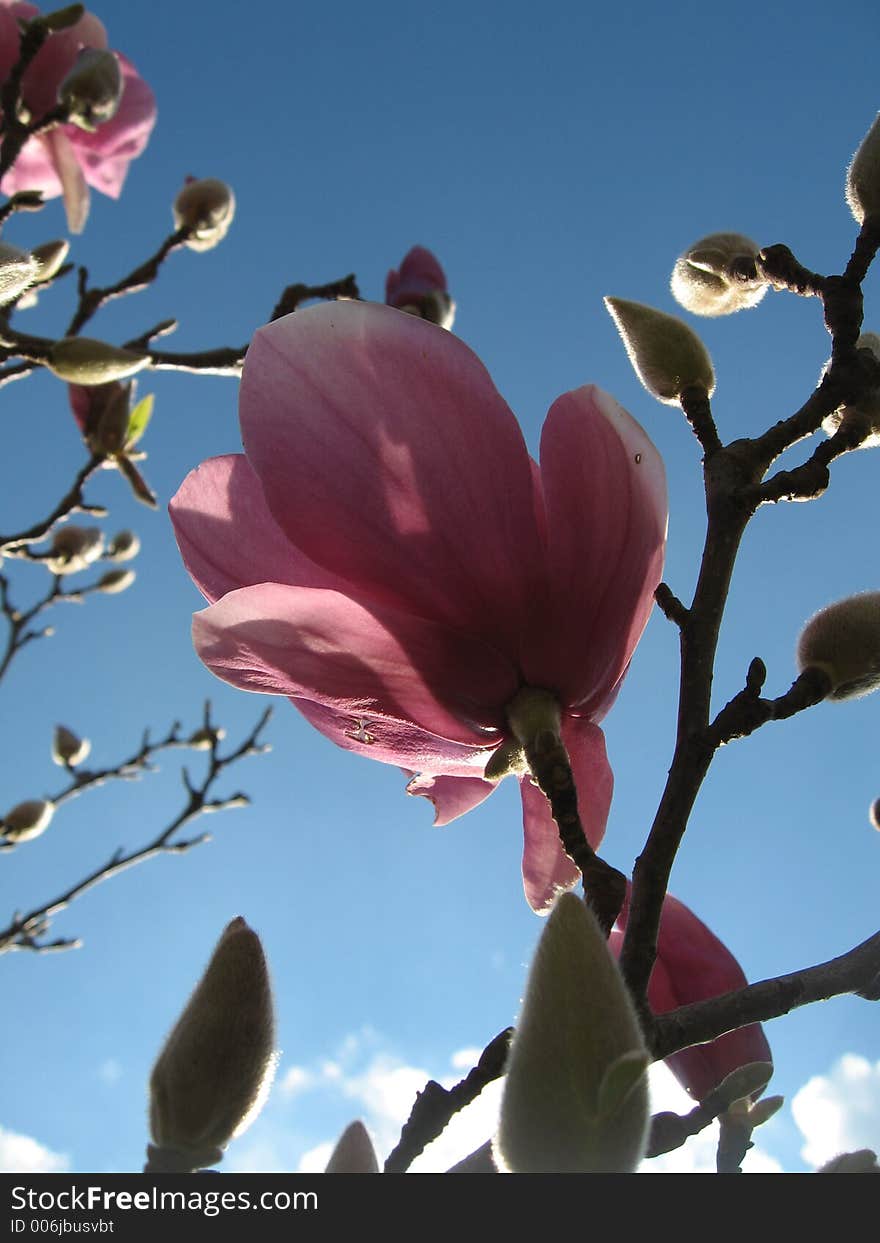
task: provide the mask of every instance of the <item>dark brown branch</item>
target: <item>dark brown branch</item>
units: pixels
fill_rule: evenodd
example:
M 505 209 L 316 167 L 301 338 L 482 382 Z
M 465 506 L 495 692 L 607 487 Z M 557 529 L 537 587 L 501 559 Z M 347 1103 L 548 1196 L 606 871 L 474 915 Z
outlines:
M 703 450 L 706 457 L 718 452 L 722 447 L 711 409 L 710 400 L 705 388 L 686 388 L 680 395 L 681 408 Z
M 335 300 L 342 298 L 356 300 L 361 298 L 354 274 L 352 273 L 338 280 L 321 285 L 311 286 L 301 283 L 294 284 L 285 288 L 270 317 L 271 322 L 298 309 L 303 302 L 314 299 Z
M 654 596 L 656 603 L 666 617 L 680 628 L 687 622 L 688 611 L 682 602 L 671 590 L 665 582 L 661 582 L 655 591 Z
M 71 487 L 47 518 L 25 530 L 9 536 L 0 536 L 0 552 L 12 552 L 26 545 L 38 542 L 46 537 L 59 520 L 77 512 L 86 512 L 96 516 L 103 516 L 105 512 L 102 508 L 84 505 L 83 496 L 83 488 L 86 482 L 102 463 L 104 457 L 96 454 L 91 456 L 78 473 Z
M 488 1084 L 499 1078 L 503 1073 L 513 1029 L 509 1027 L 497 1035 L 485 1048 L 477 1064 L 462 1081 L 450 1089 L 445 1089 L 431 1079 L 417 1096 L 409 1117 L 402 1130 L 399 1142 L 385 1161 L 384 1173 L 404 1173 L 426 1146 L 440 1135 L 456 1112 L 472 1102 Z
M 757 658 L 751 664 L 745 687 L 718 714 L 707 731 L 707 743 L 714 750 L 737 738 L 746 737 L 768 722 L 786 719 L 823 701 L 833 688 L 827 673 L 815 668 L 808 668 L 795 680 L 788 692 L 773 700 L 761 698 L 760 693 L 766 674 L 764 663 Z
M 267 751 L 267 746 L 259 742 L 259 736 L 271 714 L 271 706 L 263 713 L 255 727 L 238 748 L 223 757 L 218 752 L 220 734 L 210 721 L 210 705 L 206 705 L 203 728 L 211 732 L 206 775 L 200 784 L 194 785 L 185 773 L 186 803 L 178 816 L 147 845 L 126 854 L 121 848 L 109 860 L 51 902 L 45 903 L 25 914 L 16 914 L 8 927 L 0 932 L 0 954 L 16 949 L 26 949 L 40 952 L 80 947 L 80 940 L 60 940 L 47 944 L 40 940 L 47 930 L 53 917 L 94 886 L 129 868 L 160 854 L 181 854 L 210 840 L 210 834 L 203 834 L 192 838 L 171 840 L 186 823 L 204 813 L 246 805 L 247 797 L 239 792 L 224 799 L 208 799 L 208 794 L 221 773 L 242 757 Z
M 88 287 L 88 270 L 80 266 L 78 286 L 79 305 L 66 331 L 65 336 L 76 336 L 85 325 L 104 304 L 114 299 L 146 288 L 156 279 L 163 263 L 170 254 L 184 244 L 190 235 L 191 228 L 181 227 L 164 240 L 155 253 L 122 279 L 109 287 Z

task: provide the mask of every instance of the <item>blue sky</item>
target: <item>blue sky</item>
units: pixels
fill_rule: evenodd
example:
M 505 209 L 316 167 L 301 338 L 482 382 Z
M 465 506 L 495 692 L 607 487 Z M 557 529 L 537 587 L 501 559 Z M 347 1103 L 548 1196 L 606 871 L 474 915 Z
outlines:
M 444 265 L 459 311 L 454 330 L 481 356 L 535 449 L 546 409 L 558 394 L 592 380 L 613 393 L 648 430 L 666 461 L 671 496 L 666 581 L 688 598 L 704 535 L 699 453 L 682 417 L 641 390 L 601 301 L 606 293 L 676 311 L 667 284 L 676 254 L 706 232 L 733 228 L 764 244 L 784 241 L 813 269 L 841 271 L 856 232 L 843 198 L 844 167 L 876 113 L 876 8 L 860 1 L 833 13 L 817 4 L 740 5 L 735 26 L 725 10 L 693 4 L 609 6 L 596 13 L 571 4 L 324 5 L 131 5 L 112 0 L 94 10 L 158 95 L 159 123 L 118 204 L 94 195 L 90 223 L 71 256 L 108 284 L 144 258 L 170 229 L 170 203 L 186 174 L 223 177 L 236 189 L 237 222 L 217 251 L 174 255 L 151 290 L 103 310 L 89 331 L 118 342 L 173 314 L 181 323 L 168 348 L 195 349 L 247 341 L 288 282 L 326 282 L 354 270 L 364 296 L 382 300 L 385 274 L 415 242 L 431 247 Z M 274 750 L 233 770 L 221 792 L 247 789 L 254 806 L 205 821 L 215 840 L 183 857 L 154 860 L 88 895 L 55 922 L 55 935 L 82 935 L 84 949 L 56 956 L 6 955 L 1 962 L 7 1013 L 0 1156 L 14 1163 L 27 1137 L 75 1171 L 138 1169 L 145 1141 L 145 1087 L 151 1062 L 227 921 L 241 913 L 262 936 L 276 983 L 281 1054 L 277 1093 L 227 1165 L 291 1170 L 361 1113 L 383 1143 L 401 1091 L 420 1086 L 411 1071 L 458 1077 L 451 1058 L 481 1045 L 515 1019 L 527 964 L 541 925 L 521 897 L 519 797 L 510 787 L 448 829 L 432 829 L 428 804 L 405 798 L 399 772 L 336 750 L 281 701 L 267 735 Z M 201 600 L 181 566 L 163 504 L 203 458 L 240 449 L 235 380 L 163 374 L 141 376 L 140 391 L 157 395 L 144 470 L 163 503 L 156 515 L 131 503 L 117 474 L 104 471 L 88 494 L 111 509 L 108 531 L 135 526 L 144 544 L 127 594 L 58 610 L 56 637 L 26 649 L 0 687 L 0 751 L 4 805 L 51 794 L 65 784 L 48 753 L 57 720 L 91 737 L 94 763 L 111 763 L 178 717 L 195 727 L 206 695 L 233 742 L 249 730 L 265 703 L 216 682 L 193 656 L 188 625 Z M 696 808 L 670 887 L 728 943 L 752 980 L 790 971 L 839 954 L 875 932 L 880 842 L 866 815 L 880 788 L 876 751 L 878 699 L 818 708 L 720 752 Z M 836 464 L 830 492 L 817 503 L 762 509 L 746 537 L 721 638 L 715 702 L 738 691 L 751 657 L 766 660 L 769 694 L 788 689 L 799 627 L 822 604 L 878 585 L 874 456 L 862 451 Z M 787 1107 L 761 1136 L 761 1150 L 786 1170 L 811 1168 L 791 1103 L 813 1081 L 801 1119 L 832 1098 L 844 1144 L 880 1143 L 880 1042 L 876 1007 L 842 998 L 775 1021 L 768 1030 Z M 829 353 L 818 304 L 771 293 L 754 312 L 697 324 L 719 377 L 714 408 L 723 439 L 756 433 L 800 406 Z M 677 685 L 677 635 L 660 614 L 653 616 L 605 730 L 616 786 L 604 855 L 628 872 L 650 824 L 670 760 Z M 5 908 L 48 900 L 119 847 L 147 841 L 180 807 L 179 766 L 172 755 L 142 784 L 103 788 L 64 807 L 45 836 L 3 857 Z M 26 526 L 52 507 L 79 465 L 81 449 L 61 384 L 43 374 L 3 389 L 2 527 Z M 34 333 L 61 333 L 74 295 L 69 281 L 46 294 L 19 322 Z M 40 215 L 12 219 L 3 239 L 29 246 L 64 233 L 56 201 Z M 876 271 L 866 281 L 866 329 L 880 325 Z M 20 596 L 39 589 L 39 567 L 16 567 Z M 856 1125 L 851 1102 L 867 1102 Z

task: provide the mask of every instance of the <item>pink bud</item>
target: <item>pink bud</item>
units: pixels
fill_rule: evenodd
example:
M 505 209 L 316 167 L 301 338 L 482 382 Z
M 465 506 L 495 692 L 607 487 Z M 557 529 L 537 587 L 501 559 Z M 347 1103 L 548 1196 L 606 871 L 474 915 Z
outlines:
M 455 305 L 448 292 L 445 273 L 434 255 L 424 247 L 415 246 L 405 256 L 398 271 L 391 269 L 386 280 L 386 304 L 411 313 L 447 329 L 451 328 L 454 321 Z

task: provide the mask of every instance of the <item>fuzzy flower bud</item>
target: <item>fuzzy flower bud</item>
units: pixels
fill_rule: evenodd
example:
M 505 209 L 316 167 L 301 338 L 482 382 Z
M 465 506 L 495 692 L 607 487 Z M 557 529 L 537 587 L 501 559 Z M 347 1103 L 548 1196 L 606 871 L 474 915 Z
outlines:
M 31 257 L 36 265 L 35 282 L 44 282 L 50 280 L 59 270 L 66 260 L 70 247 L 69 241 L 62 239 L 57 239 L 34 247 L 31 251 Z
M 880 217 L 880 115 L 879 113 L 855 154 L 848 168 L 846 182 L 846 200 L 857 223 L 862 224 L 870 217 Z
M 56 725 L 53 736 L 52 753 L 53 762 L 64 767 L 74 767 L 87 758 L 91 748 L 90 740 L 80 737 L 63 725 Z
M 356 1120 L 347 1127 L 338 1141 L 326 1167 L 325 1173 L 358 1174 L 375 1174 L 379 1172 L 377 1157 L 370 1137 L 362 1122 Z
M 0 241 L 0 304 L 9 303 L 23 293 L 38 276 L 38 264 L 32 255 L 6 243 Z
M 121 562 L 130 560 L 138 555 L 141 545 L 140 540 L 136 533 L 129 530 L 123 530 L 114 535 L 107 548 L 104 559 Z
M 760 248 L 747 237 L 736 233 L 715 233 L 702 238 L 681 255 L 674 266 L 670 284 L 673 297 L 686 309 L 697 315 L 716 317 L 753 307 L 763 298 L 769 285 L 756 273 L 754 261 Z
M 834 603 L 816 613 L 806 624 L 800 635 L 797 646 L 797 661 L 799 669 L 818 668 L 828 675 L 832 684 L 831 699 L 845 699 L 861 697 L 880 687 L 880 592 L 864 592 Z
M 840 407 L 827 416 L 823 421 L 822 426 L 827 435 L 832 436 L 847 418 L 865 419 L 872 430 L 859 444 L 859 448 L 870 448 L 880 445 L 880 383 L 869 389 L 859 401 L 853 405 Z M 856 340 L 856 348 L 859 353 L 864 352 L 868 359 L 872 360 L 880 366 L 880 335 L 873 332 L 864 332 Z M 824 365 L 819 382 L 830 368 L 830 358 Z
M 105 594 L 118 594 L 128 589 L 135 582 L 136 575 L 133 570 L 126 570 L 119 569 L 106 572 L 96 585 L 96 590 Z
M 155 1063 L 150 1080 L 150 1131 L 159 1151 L 151 1150 L 150 1159 L 155 1168 L 199 1169 L 219 1161 L 228 1142 L 251 1123 L 264 1103 L 274 1070 L 274 1014 L 267 966 L 259 938 L 239 916 L 226 927 L 205 972 Z
M 0 822 L 0 831 L 7 841 L 16 843 L 31 840 L 41 835 L 49 825 L 54 814 L 55 806 L 50 800 L 27 800 L 13 807 Z
M 126 378 L 148 366 L 150 362 L 149 355 L 114 346 L 101 341 L 83 337 L 68 337 L 55 342 L 50 351 L 45 365 L 59 378 L 71 384 L 86 386 L 95 386 Z
M 212 249 L 226 236 L 234 217 L 236 204 L 233 191 L 226 183 L 214 178 L 197 179 L 187 178 L 183 188 L 178 194 L 173 205 L 173 216 L 176 230 L 185 227 L 194 231 L 185 244 L 191 249 L 200 252 Z
M 563 894 L 557 901 L 541 937 L 529 975 L 525 999 L 508 1058 L 499 1129 L 493 1145 L 498 1167 L 516 1173 L 620 1173 L 635 1170 L 644 1152 L 649 1119 L 646 1069 L 649 1061 L 630 997 L 596 920 L 585 904 L 572 894 Z
M 869 810 L 869 821 L 874 829 L 880 831 L 880 798 L 874 800 Z
M 698 389 L 711 397 L 715 387 L 714 370 L 707 350 L 694 331 L 681 320 L 640 303 L 609 297 L 605 297 L 605 304 L 616 325 L 636 374 L 648 392 L 665 404 L 678 405 L 682 394 L 686 389 Z
M 226 732 L 224 728 L 218 727 L 216 728 L 202 728 L 194 732 L 187 741 L 187 745 L 193 749 L 205 751 L 209 750 L 226 736 Z
M 123 91 L 123 80 L 118 58 L 113 52 L 106 49 L 87 47 L 80 49 L 76 61 L 58 86 L 58 102 L 67 107 L 69 122 L 88 132 L 94 132 L 98 126 L 110 120 L 116 115 Z
M 79 572 L 99 558 L 103 551 L 103 534 L 99 528 L 88 528 L 75 525 L 60 527 L 53 535 L 47 560 L 47 566 L 53 574 L 62 575 Z

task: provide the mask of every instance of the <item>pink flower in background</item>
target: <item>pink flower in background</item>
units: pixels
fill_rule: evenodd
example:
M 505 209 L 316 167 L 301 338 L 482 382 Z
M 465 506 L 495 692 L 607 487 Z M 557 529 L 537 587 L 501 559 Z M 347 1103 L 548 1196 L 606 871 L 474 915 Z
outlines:
M 447 329 L 451 329 L 454 321 L 455 305 L 448 292 L 445 273 L 433 253 L 422 246 L 415 246 L 405 256 L 398 271 L 391 269 L 386 279 L 386 304 L 409 312 Z
M 690 909 L 668 893 L 664 901 L 659 932 L 657 957 L 649 982 L 648 999 L 654 1014 L 662 1014 L 682 1006 L 712 998 L 745 987 L 748 981 L 740 965 L 728 949 Z M 664 1059 L 681 1084 L 696 1100 L 701 1101 L 729 1074 L 740 1066 L 756 1062 L 773 1062 L 770 1048 L 760 1023 L 727 1033 L 708 1043 L 690 1047 Z M 615 956 L 619 955 L 624 935 L 629 898 L 629 893 L 619 920 L 611 933 L 609 944 Z
M 60 125 L 27 141 L 12 169 L 7 172 L 0 187 L 8 195 L 25 189 L 40 190 L 47 199 L 63 194 L 70 231 L 81 232 L 89 210 L 89 186 L 113 198 L 119 197 L 130 162 L 144 150 L 157 116 L 153 93 L 126 58 L 117 52 L 123 80 L 123 91 L 116 114 L 90 133 L 72 124 Z M 106 49 L 108 36 L 101 22 L 88 12 L 73 27 L 51 34 L 27 69 L 23 78 L 22 101 L 34 121 L 50 112 L 57 104 L 57 90 L 82 48 Z M 35 6 L 13 0 L 0 0 L 0 80 L 4 82 L 19 56 L 19 34 L 17 18 L 31 18 L 39 12 Z
M 195 650 L 214 673 L 240 688 L 288 696 L 313 725 L 340 746 L 416 773 L 407 789 L 432 799 L 441 825 L 478 805 L 495 787 L 482 776 L 487 762 L 511 736 L 504 708 L 524 684 L 551 690 L 563 706 L 562 732 L 573 766 L 585 831 L 595 847 L 603 836 L 613 784 L 599 723 L 611 704 L 648 618 L 663 562 L 667 493 L 662 461 L 644 431 L 613 399 L 592 386 L 575 390 L 554 401 L 543 426 L 540 467 L 530 459 L 517 422 L 477 357 L 457 337 L 376 303 L 338 302 L 296 312 L 258 331 L 247 353 L 239 402 L 245 454 L 209 459 L 187 477 L 170 507 L 185 566 L 212 606 L 194 616 Z M 541 911 L 579 874 L 562 850 L 544 795 L 525 777 L 521 782 L 525 836 L 523 874 L 527 898 Z

